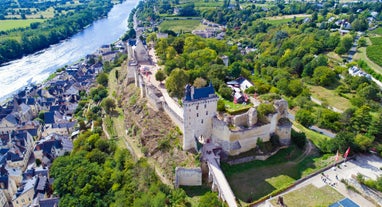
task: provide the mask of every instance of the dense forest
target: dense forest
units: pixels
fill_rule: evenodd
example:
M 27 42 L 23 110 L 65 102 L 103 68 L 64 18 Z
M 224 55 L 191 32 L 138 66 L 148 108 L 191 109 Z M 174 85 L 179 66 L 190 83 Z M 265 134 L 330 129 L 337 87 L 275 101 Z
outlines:
M 23 28 L 0 32 L 0 64 L 7 62 L 14 59 L 20 58 L 25 55 L 30 54 L 48 47 L 53 44 L 54 44 L 75 34 L 80 31 L 86 26 L 90 24 L 95 20 L 107 15 L 107 14 L 113 6 L 110 0 L 89 0 L 89 1 L 75 7 L 74 10 L 71 10 L 66 13 L 40 23 L 32 23 L 30 27 L 25 29 Z
M 51 176 L 55 178 L 54 186 L 54 190 L 60 197 L 60 206 L 81 206 L 85 207 L 90 206 L 113 206 L 117 207 L 128 206 L 181 206 L 185 205 L 186 193 L 181 189 L 177 189 L 173 190 L 161 183 L 157 178 L 153 169 L 151 169 L 145 160 L 134 161 L 128 151 L 117 148 L 113 141 L 108 141 L 100 137 L 99 134 L 87 131 L 81 134 L 74 144 L 74 150 L 70 155 L 58 158 L 54 162 L 51 168 Z

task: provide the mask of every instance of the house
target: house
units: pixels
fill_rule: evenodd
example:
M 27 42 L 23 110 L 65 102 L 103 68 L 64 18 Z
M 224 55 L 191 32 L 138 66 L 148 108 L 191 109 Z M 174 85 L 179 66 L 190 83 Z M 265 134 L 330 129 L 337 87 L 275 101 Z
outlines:
M 232 81 L 227 82 L 226 84 L 229 86 L 235 87 L 236 88 L 240 88 L 240 90 L 244 92 L 247 89 L 252 86 L 254 85 L 249 81 L 243 77 L 240 77 Z
M 8 206 L 8 202 L 10 203 L 12 200 L 12 198 L 15 193 L 17 189 L 16 182 L 11 179 L 10 179 L 8 171 L 5 168 L 3 164 L 1 167 L 0 165 L 0 206 Z
M 10 135 L 12 145 L 7 153 L 6 159 L 7 161 L 7 166 L 10 167 L 16 168 L 25 169 L 26 167 L 33 149 L 33 138 L 28 132 L 18 131 L 13 131 Z
M 45 112 L 44 115 L 44 123 L 47 124 L 51 124 L 55 123 L 54 111 L 48 111 L 50 112 Z
M 18 111 L 17 109 L 19 119 L 21 123 L 31 120 L 37 116 L 37 114 L 33 113 L 33 112 L 30 106 L 25 104 L 26 103 L 23 103 L 18 106 Z
M 51 198 L 44 198 L 42 199 L 38 197 L 33 201 L 33 205 L 32 203 L 31 207 L 58 207 L 59 202 L 59 198 L 55 197 Z
M 59 123 L 55 123 L 50 126 L 46 127 L 43 133 L 42 132 L 42 136 L 46 137 L 47 136 L 52 134 L 63 135 L 69 136 L 74 130 L 75 127 L 77 123 L 78 122 L 75 121 L 71 122 L 67 122 Z
M 364 72 L 356 66 L 353 66 L 348 69 L 348 73 L 352 76 L 367 77 L 365 78 L 371 79 L 371 75 Z
M 38 181 L 37 176 L 27 180 L 23 180 L 23 181 L 17 191 L 12 200 L 12 203 L 13 207 L 20 207 L 29 206 L 33 201 L 35 193 L 35 187 Z
M 19 122 L 17 117 L 13 114 L 8 114 L 7 116 L 3 118 L 0 122 L 0 132 L 11 132 L 11 131 L 16 129 L 18 125 Z
M 47 165 L 57 157 L 62 156 L 67 152 L 68 152 L 72 151 L 73 147 L 73 143 L 72 142 L 68 137 L 69 136 L 64 136 L 56 134 L 52 134 L 36 142 L 36 145 L 33 152 L 34 154 L 35 159 L 40 159 L 43 163 L 43 164 Z

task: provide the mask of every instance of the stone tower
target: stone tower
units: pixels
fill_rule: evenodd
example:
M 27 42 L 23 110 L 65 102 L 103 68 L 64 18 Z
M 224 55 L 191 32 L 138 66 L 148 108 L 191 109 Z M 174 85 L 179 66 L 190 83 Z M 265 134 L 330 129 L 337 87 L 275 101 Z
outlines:
M 185 88 L 185 97 L 183 101 L 183 119 L 184 117 L 183 126 L 183 150 L 189 150 L 196 147 L 196 140 L 200 137 L 206 138 L 210 138 L 212 134 L 212 119 L 216 114 L 218 97 L 215 93 L 213 86 L 210 83 L 209 86 L 201 88 L 195 88 L 189 84 Z

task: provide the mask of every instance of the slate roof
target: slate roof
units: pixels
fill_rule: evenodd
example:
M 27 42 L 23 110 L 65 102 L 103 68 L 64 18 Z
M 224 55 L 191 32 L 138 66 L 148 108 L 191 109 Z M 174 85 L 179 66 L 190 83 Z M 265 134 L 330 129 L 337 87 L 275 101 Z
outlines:
M 212 96 L 210 95 L 216 96 L 214 89 L 212 85 L 213 84 L 209 84 L 209 86 L 200 88 L 194 88 L 193 90 L 194 92 L 192 93 L 192 86 L 188 84 L 186 87 L 186 93 L 185 100 L 187 101 L 198 100 L 208 98 Z
M 44 115 L 44 120 L 45 124 L 51 124 L 55 123 L 54 118 L 54 112 L 52 111 L 50 112 L 45 112 Z
M 34 105 L 36 102 L 34 98 L 28 98 L 26 104 L 29 105 Z
M 57 207 L 59 202 L 59 198 L 55 197 L 57 198 L 51 198 L 43 199 L 39 201 L 39 206 L 42 207 Z
M 4 116 L 4 119 L 12 124 L 17 125 L 18 123 L 18 121 L 16 117 L 12 114 L 8 114 L 5 118 Z
M 49 112 L 50 110 L 50 112 L 57 111 L 61 108 L 60 107 L 59 105 L 53 105 L 55 106 L 50 106 Z
M 45 191 L 46 188 L 48 183 L 47 181 L 48 181 L 47 177 L 43 176 L 39 176 L 38 179 L 38 183 L 36 187 L 35 188 L 36 190 L 42 192 L 40 191 Z
M 42 143 L 36 145 L 35 149 L 38 150 L 42 150 L 43 152 L 43 154 L 51 154 L 53 146 L 54 147 L 57 149 L 61 149 L 63 147 L 60 140 L 49 140 L 47 141 L 46 141 Z
M 33 136 L 37 136 L 38 134 L 38 129 L 36 128 L 32 128 L 34 129 L 27 129 L 26 131 Z
M 76 124 L 77 122 L 73 121 L 75 122 L 62 123 L 54 124 L 53 123 L 52 128 L 73 128 Z

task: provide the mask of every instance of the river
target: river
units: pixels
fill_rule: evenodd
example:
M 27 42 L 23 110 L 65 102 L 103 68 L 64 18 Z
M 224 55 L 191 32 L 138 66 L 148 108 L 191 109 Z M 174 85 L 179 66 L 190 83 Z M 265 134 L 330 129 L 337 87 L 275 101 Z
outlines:
M 138 1 L 136 0 L 127 0 L 122 3 L 115 5 L 108 14 L 107 18 L 95 21 L 92 25 L 68 39 L 39 52 L 10 62 L 6 65 L 0 67 L 0 102 L 2 102 L 17 91 L 32 83 L 36 84 L 42 82 L 58 69 L 66 65 L 72 64 L 89 54 L 93 53 L 103 45 L 113 43 L 127 31 L 128 18 L 131 10 L 137 5 Z

